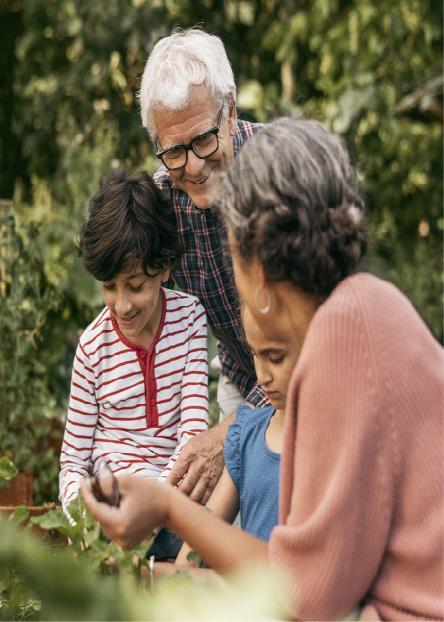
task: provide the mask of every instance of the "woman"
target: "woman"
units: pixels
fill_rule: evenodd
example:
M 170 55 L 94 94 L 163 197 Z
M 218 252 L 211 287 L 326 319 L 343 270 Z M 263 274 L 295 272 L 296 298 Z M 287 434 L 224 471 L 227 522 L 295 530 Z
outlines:
M 127 479 L 121 482 L 123 501 L 119 509 L 96 503 L 86 483 L 83 487 L 85 500 L 106 531 L 122 545 L 131 546 L 158 524 L 169 526 L 219 572 L 228 572 L 246 563 L 267 560 L 292 578 L 281 598 L 291 615 L 297 618 L 335 619 L 360 606 L 363 619 L 443 619 L 443 431 L 441 410 L 443 401 L 443 352 L 406 298 L 392 285 L 355 270 L 366 246 L 363 225 L 364 209 L 346 153 L 340 142 L 316 122 L 285 118 L 272 123 L 251 139 L 230 165 L 221 182 L 221 211 L 229 233 L 237 286 L 243 300 L 261 324 L 262 330 L 300 350 L 287 401 L 280 489 L 280 524 L 273 531 L 268 545 L 221 522 L 169 487 Z

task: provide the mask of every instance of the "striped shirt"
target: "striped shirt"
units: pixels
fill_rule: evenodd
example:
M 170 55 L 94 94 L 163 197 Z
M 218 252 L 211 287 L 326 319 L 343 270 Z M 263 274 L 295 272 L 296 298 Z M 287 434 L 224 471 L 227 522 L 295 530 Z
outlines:
M 187 194 L 174 185 L 166 167 L 161 167 L 154 175 L 154 181 L 172 203 L 175 210 L 180 238 L 185 251 L 178 260 L 173 272 L 174 280 L 182 290 L 197 296 L 205 308 L 210 326 L 218 342 L 218 351 L 223 373 L 238 387 L 244 398 L 256 405 L 268 404 L 268 400 L 257 382 L 251 350 L 246 341 L 241 323 L 239 299 L 234 280 L 231 258 L 227 251 L 227 234 L 214 209 L 198 209 Z M 262 125 L 238 120 L 237 131 L 233 138 L 233 149 L 235 156 L 247 139 L 260 129 Z
M 77 495 L 80 481 L 96 465 L 99 458 L 110 460 L 115 475 L 135 475 L 165 479 L 185 443 L 194 435 L 208 428 L 208 382 L 207 323 L 204 309 L 195 297 L 184 293 L 161 288 L 163 305 L 161 318 L 157 332 L 148 350 L 127 340 L 120 332 L 116 320 L 107 306 L 84 332 L 80 338 L 73 364 L 70 399 L 61 456 L 60 497 L 64 510 Z

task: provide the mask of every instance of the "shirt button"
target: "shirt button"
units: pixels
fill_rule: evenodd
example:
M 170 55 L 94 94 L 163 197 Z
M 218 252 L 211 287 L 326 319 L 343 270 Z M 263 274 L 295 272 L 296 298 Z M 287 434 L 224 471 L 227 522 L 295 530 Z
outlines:
M 145 351 L 140 351 L 140 354 L 141 358 L 145 358 L 146 356 L 146 355 Z

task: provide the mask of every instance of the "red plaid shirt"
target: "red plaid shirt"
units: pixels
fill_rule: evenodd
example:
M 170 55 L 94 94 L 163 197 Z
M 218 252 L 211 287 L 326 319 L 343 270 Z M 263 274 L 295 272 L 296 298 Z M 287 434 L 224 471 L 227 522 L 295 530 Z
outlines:
M 155 182 L 172 203 L 175 209 L 179 232 L 185 252 L 180 256 L 173 274 L 174 280 L 183 291 L 197 296 L 206 310 L 208 322 L 218 342 L 218 351 L 223 373 L 238 387 L 244 398 L 257 406 L 269 403 L 256 378 L 251 351 L 246 341 L 240 318 L 239 297 L 235 286 L 231 258 L 227 252 L 227 236 L 226 231 L 213 209 L 198 209 L 187 194 L 175 187 L 167 170 L 162 166 L 154 175 Z M 233 139 L 234 156 L 247 139 L 263 126 L 238 120 L 236 133 Z

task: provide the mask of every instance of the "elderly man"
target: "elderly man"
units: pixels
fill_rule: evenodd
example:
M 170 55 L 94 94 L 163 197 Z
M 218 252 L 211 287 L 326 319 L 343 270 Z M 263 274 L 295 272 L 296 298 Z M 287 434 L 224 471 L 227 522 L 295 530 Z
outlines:
M 236 88 L 232 70 L 221 39 L 196 28 L 176 33 L 159 41 L 150 54 L 143 74 L 140 95 L 142 121 L 155 145 L 157 157 L 164 163 L 155 175 L 155 181 L 171 200 L 175 208 L 179 230 L 185 251 L 173 273 L 173 278 L 180 288 L 199 297 L 206 310 L 210 326 L 218 342 L 218 353 L 222 369 L 218 389 L 218 401 L 223 415 L 231 415 L 213 429 L 189 441 L 169 480 L 196 501 L 206 502 L 220 475 L 223 464 L 223 440 L 237 406 L 245 400 L 258 405 L 266 401 L 255 375 L 251 354 L 241 327 L 238 296 L 234 282 L 231 259 L 227 254 L 226 233 L 212 206 L 215 186 L 219 173 L 260 125 L 238 120 L 236 108 Z

